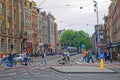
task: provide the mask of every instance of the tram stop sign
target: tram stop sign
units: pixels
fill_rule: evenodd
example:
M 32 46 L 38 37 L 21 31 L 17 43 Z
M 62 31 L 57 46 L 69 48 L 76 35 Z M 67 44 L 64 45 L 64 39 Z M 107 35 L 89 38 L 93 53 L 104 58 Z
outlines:
M 105 58 L 104 53 L 100 53 L 100 58 Z

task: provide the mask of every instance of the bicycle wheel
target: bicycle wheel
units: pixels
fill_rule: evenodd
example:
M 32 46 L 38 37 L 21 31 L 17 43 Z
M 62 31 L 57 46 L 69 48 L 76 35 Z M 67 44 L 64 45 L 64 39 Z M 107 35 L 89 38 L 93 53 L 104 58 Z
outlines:
M 33 59 L 31 57 L 28 61 L 28 63 L 29 65 L 33 65 Z
M 57 63 L 57 65 L 64 65 L 66 64 L 62 61 L 64 60 L 58 60 Z

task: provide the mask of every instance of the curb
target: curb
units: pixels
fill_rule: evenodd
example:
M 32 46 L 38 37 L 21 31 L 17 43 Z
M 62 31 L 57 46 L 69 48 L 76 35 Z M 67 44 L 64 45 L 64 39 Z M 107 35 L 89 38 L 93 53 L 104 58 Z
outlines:
M 51 69 L 57 72 L 63 73 L 66 74 L 87 74 L 85 73 L 90 74 L 102 74 L 100 73 L 105 74 L 112 74 L 110 73 L 115 74 L 120 74 L 120 72 L 117 72 L 113 70 L 115 72 L 67 72 L 61 71 L 52 67 L 49 67 L 49 69 Z

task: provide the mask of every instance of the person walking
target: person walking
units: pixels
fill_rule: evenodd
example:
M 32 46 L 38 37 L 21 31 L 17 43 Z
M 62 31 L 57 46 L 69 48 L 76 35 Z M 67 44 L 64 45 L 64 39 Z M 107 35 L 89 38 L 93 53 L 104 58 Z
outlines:
M 88 62 L 90 62 L 91 59 L 92 63 L 94 63 L 94 62 L 92 49 L 91 48 L 89 54 L 89 58 Z
M 113 55 L 112 50 L 110 50 L 110 61 L 112 64 Z
M 106 55 L 107 53 L 107 60 L 110 60 L 110 51 L 108 49 Z
M 44 52 L 43 51 L 41 52 L 42 62 L 43 64 L 47 64 L 46 61 L 46 56 Z
M 86 58 L 87 54 L 86 50 L 84 50 L 83 55 L 82 62 L 84 62 L 85 61 L 86 63 Z
M 108 52 L 104 51 L 105 58 L 105 62 L 107 59 L 107 53 Z
M 89 62 L 89 51 L 87 51 L 86 60 L 88 64 Z

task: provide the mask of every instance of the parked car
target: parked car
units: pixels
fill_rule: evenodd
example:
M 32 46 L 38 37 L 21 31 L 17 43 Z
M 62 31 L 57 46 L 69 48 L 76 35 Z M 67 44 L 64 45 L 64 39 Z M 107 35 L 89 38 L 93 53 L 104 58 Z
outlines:
M 24 56 L 25 58 L 24 54 L 16 54 L 14 57 L 14 59 L 15 61 L 24 60 Z

